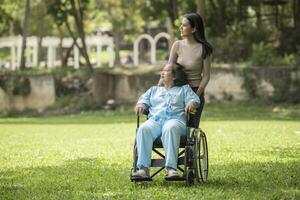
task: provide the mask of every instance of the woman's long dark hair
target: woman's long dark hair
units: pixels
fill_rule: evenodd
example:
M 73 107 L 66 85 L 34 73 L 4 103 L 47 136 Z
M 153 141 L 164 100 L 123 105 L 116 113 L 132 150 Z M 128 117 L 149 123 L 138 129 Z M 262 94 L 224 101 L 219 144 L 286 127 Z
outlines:
M 174 81 L 174 85 L 177 86 L 182 86 L 188 84 L 188 81 L 187 76 L 184 70 L 184 67 L 181 65 L 177 63 L 173 63 L 175 64 L 172 64 L 172 74 L 173 74 L 175 78 Z
M 195 40 L 203 45 L 203 49 L 202 58 L 204 59 L 208 56 L 212 54 L 213 50 L 213 47 L 206 41 L 205 36 L 205 32 L 203 20 L 201 16 L 199 14 L 195 13 L 189 13 L 183 16 L 189 21 L 192 28 L 195 28 L 196 31 L 193 34 Z

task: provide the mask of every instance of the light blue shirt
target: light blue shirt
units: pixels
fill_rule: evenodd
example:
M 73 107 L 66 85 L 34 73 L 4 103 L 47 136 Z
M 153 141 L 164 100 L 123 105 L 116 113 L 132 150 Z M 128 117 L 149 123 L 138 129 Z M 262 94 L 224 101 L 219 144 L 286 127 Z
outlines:
M 179 86 L 175 86 L 169 89 L 165 89 L 164 87 L 153 86 L 148 90 L 139 98 L 138 103 L 143 103 L 149 110 L 149 119 L 153 120 L 157 122 L 162 125 L 166 120 L 173 119 L 177 119 L 181 122 L 185 124 L 186 122 L 185 107 L 192 101 L 196 102 L 197 107 L 200 103 L 200 99 L 193 91 L 189 85 Z

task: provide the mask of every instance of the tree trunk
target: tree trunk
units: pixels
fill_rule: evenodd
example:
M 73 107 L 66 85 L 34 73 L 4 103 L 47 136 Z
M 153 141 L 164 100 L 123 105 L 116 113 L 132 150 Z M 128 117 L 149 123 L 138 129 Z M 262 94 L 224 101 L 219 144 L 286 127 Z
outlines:
M 205 11 L 206 5 L 205 4 L 205 0 L 198 0 L 196 1 L 197 5 L 197 13 L 201 15 L 200 16 L 204 19 L 202 20 L 205 21 Z
M 37 61 L 38 67 L 42 59 L 42 44 L 43 36 L 39 36 L 38 39 L 38 45 L 37 50 L 38 54 Z
M 63 68 L 65 66 L 67 66 L 68 62 L 67 64 L 68 60 L 69 56 L 70 58 L 71 52 L 73 49 L 75 44 L 74 40 L 72 44 L 69 48 L 68 48 L 66 53 L 65 56 L 62 52 L 62 57 L 63 55 L 62 60 L 62 64 Z
M 296 14 L 297 18 L 296 22 L 296 26 L 300 26 L 300 2 L 295 0 L 297 3 L 297 10 Z
M 122 38 L 122 34 L 118 28 L 116 30 L 115 28 L 113 39 L 114 39 L 115 51 L 115 56 L 114 65 L 121 65 L 120 52 L 120 45 Z
M 37 29 L 38 45 L 37 50 L 38 54 L 37 59 L 37 65 L 38 63 L 38 66 L 42 59 L 42 41 L 44 36 L 45 30 L 44 23 L 45 25 L 45 15 L 47 14 L 45 8 L 45 2 L 41 1 L 40 1 L 37 6 L 38 11 L 37 12 L 38 16 L 37 25 L 38 28 Z
M 292 4 L 293 10 L 293 16 L 294 26 L 295 28 L 300 25 L 300 4 L 299 0 L 293 0 L 293 6 Z
M 211 0 L 209 1 L 212 8 L 213 13 L 215 13 L 211 16 L 213 21 L 216 23 L 211 24 L 212 34 L 216 35 L 217 36 L 222 36 L 226 35 L 226 8 L 227 6 L 226 1 L 219 1 L 215 2 L 214 0 Z
M 258 3 L 259 4 L 254 7 L 256 18 L 256 25 L 258 29 L 259 30 L 262 24 L 261 11 L 261 5 L 262 4 Z
M 64 61 L 63 48 L 62 44 L 63 38 L 63 34 L 61 29 L 60 26 L 57 26 L 59 33 L 59 40 L 60 38 L 59 47 L 59 54 L 62 67 L 64 67 Z
M 278 30 L 279 27 L 279 9 L 278 5 L 274 5 L 275 13 L 275 25 Z
M 222 34 L 226 35 L 226 26 L 227 22 L 225 21 L 227 21 L 226 17 L 227 19 L 226 10 L 227 5 L 226 1 L 220 1 L 219 13 L 218 17 L 219 15 L 219 21 L 218 19 L 220 29 Z
M 24 70 L 26 66 L 25 67 L 26 63 L 26 54 L 25 56 L 26 47 L 27 33 L 28 23 L 30 11 L 30 0 L 26 0 L 26 7 L 24 20 L 23 27 L 22 44 L 21 54 L 21 58 L 20 69 L 23 70 Z
M 13 36 L 14 34 L 14 25 L 12 21 L 10 22 L 9 23 L 9 36 Z
M 175 20 L 178 19 L 178 15 L 177 0 L 168 0 L 168 10 L 167 26 L 167 30 L 170 36 L 170 40 L 169 41 L 172 45 L 175 40 L 175 35 L 174 31 L 175 25 Z M 168 47 L 171 48 L 171 45 Z
M 211 0 L 209 1 L 211 5 L 214 12 L 213 19 L 216 23 L 211 25 L 212 27 L 212 32 L 217 35 L 219 36 L 223 36 L 226 35 L 226 8 L 227 6 L 226 1 L 217 1 L 217 3 L 216 4 L 214 0 Z
M 70 0 L 72 7 L 73 13 L 74 19 L 75 17 L 75 22 L 77 30 L 78 33 L 81 40 L 82 46 L 82 48 L 79 48 L 80 51 L 85 59 L 88 70 L 91 75 L 93 73 L 93 69 L 91 64 L 89 58 L 87 50 L 87 47 L 85 41 L 85 33 L 83 27 L 83 17 L 81 9 L 80 11 L 80 7 L 79 5 L 77 10 L 75 2 L 74 0 Z
M 174 28 L 172 23 L 170 17 L 167 17 L 167 31 L 170 36 L 169 42 L 170 46 L 169 44 L 169 50 L 171 49 L 172 45 L 174 42 L 175 41 Z
M 168 10 L 167 8 L 169 18 L 171 19 L 172 26 L 175 27 L 175 21 L 178 17 L 178 11 L 177 4 L 177 0 L 168 0 Z

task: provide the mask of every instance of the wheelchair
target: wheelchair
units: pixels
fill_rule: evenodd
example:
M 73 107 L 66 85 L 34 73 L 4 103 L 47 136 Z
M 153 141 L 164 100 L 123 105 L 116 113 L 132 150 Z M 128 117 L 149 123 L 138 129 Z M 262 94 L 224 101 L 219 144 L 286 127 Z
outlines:
M 170 177 L 165 177 L 165 181 L 185 181 L 186 185 L 190 186 L 195 183 L 200 182 L 206 182 L 208 179 L 208 152 L 207 139 L 205 133 L 199 128 L 195 127 L 195 124 L 192 120 L 192 114 L 187 114 L 187 127 L 186 136 L 180 138 L 180 142 L 179 149 L 177 169 L 182 172 L 182 176 Z M 164 147 L 163 146 L 160 138 L 158 138 L 154 141 L 152 151 L 158 155 L 158 159 L 152 156 L 150 168 L 156 168 L 157 170 L 151 176 L 146 178 L 136 177 L 132 176 L 132 173 L 137 171 L 137 165 L 138 155 L 137 150 L 136 137 L 135 138 L 133 153 L 133 166 L 131 170 L 130 178 L 131 182 L 137 183 L 139 182 L 152 181 L 155 176 L 165 168 L 165 156 L 158 150 Z M 140 124 L 140 116 L 137 116 L 137 121 L 136 136 Z

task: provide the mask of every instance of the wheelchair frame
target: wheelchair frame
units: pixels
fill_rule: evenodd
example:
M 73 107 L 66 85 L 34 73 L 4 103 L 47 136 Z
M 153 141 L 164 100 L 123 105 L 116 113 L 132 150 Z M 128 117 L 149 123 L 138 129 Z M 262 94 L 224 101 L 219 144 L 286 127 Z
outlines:
M 207 139 L 205 133 L 199 128 L 194 127 L 190 126 L 190 117 L 190 113 L 187 116 L 187 126 L 186 137 L 181 137 L 180 140 L 177 168 L 184 174 L 182 176 L 174 177 L 166 177 L 165 180 L 170 181 L 185 181 L 186 184 L 190 186 L 196 182 L 206 182 L 208 179 L 208 154 Z M 158 159 L 151 158 L 151 167 L 159 167 L 159 169 L 148 178 L 133 177 L 132 173 L 137 171 L 137 162 L 138 158 L 136 141 L 136 137 L 135 135 L 135 139 L 133 151 L 133 166 L 131 170 L 130 179 L 133 183 L 148 181 L 152 181 L 155 176 L 165 168 L 165 156 L 156 149 L 163 148 L 160 138 L 158 138 L 154 141 L 152 151 L 156 153 L 160 158 Z M 138 130 L 140 123 L 140 118 L 141 117 L 137 116 L 137 123 L 136 134 L 137 135 Z M 183 168 L 181 167 L 183 164 Z

